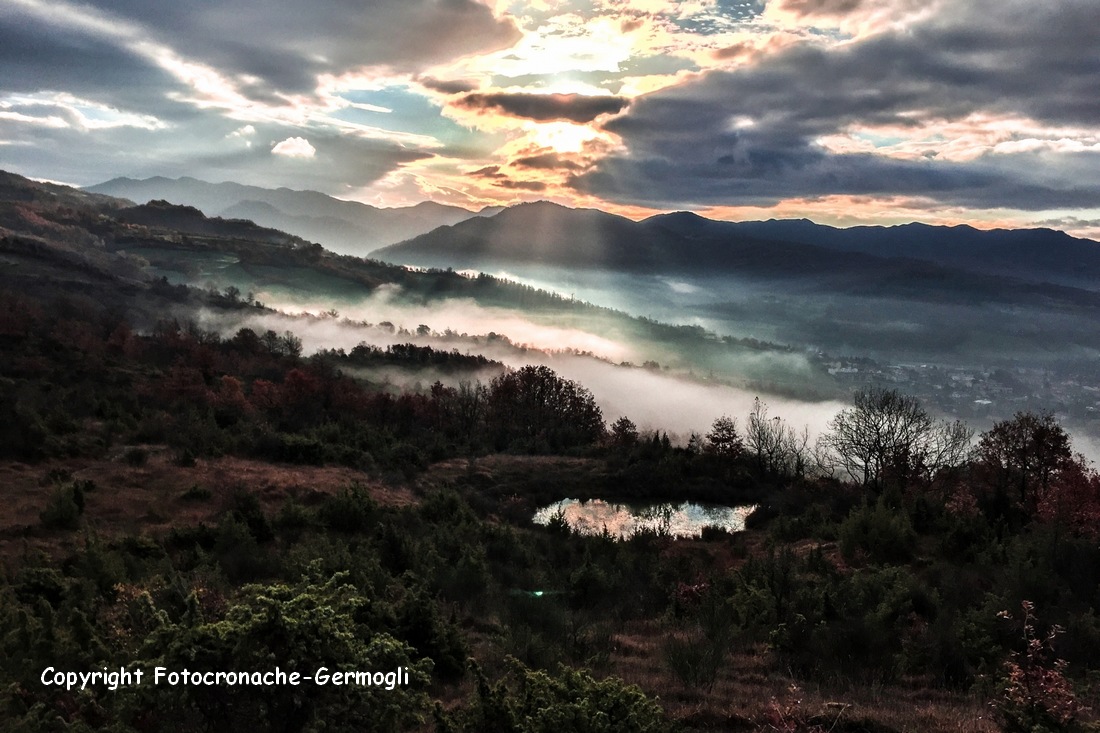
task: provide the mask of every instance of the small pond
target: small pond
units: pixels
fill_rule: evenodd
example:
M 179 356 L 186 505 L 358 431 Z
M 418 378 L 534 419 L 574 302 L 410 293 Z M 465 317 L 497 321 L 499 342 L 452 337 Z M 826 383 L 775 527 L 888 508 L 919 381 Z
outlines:
M 714 527 L 733 532 L 744 530 L 746 517 L 756 506 L 706 506 L 690 503 L 673 504 L 669 503 L 645 506 L 610 503 L 599 499 L 584 501 L 565 499 L 538 510 L 533 517 L 534 523 L 546 525 L 559 512 L 574 531 L 584 534 L 600 534 L 606 526 L 609 533 L 625 539 L 638 530 L 646 529 L 664 532 L 676 537 L 698 537 L 704 527 Z

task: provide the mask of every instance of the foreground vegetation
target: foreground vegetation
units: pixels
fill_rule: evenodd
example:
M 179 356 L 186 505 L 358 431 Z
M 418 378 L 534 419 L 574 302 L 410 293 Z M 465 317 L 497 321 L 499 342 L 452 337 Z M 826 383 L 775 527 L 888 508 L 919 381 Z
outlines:
M 242 331 L 228 339 L 169 321 L 143 336 L 95 303 L 6 296 L 3 305 L 2 457 L 26 466 L 39 485 L 37 518 L 5 526 L 5 580 L 0 592 L 2 716 L 20 730 L 227 730 L 261 720 L 280 730 L 358 729 L 468 731 L 732 729 L 757 730 L 1071 730 L 1086 724 L 1100 642 L 1098 604 L 1100 483 L 1050 415 L 1019 414 L 972 441 L 966 426 L 935 422 L 911 399 L 886 390 L 864 390 L 816 447 L 759 403 L 743 426 L 726 417 L 682 448 L 621 418 L 608 427 L 588 391 L 542 367 L 497 372 L 491 380 L 397 395 L 343 372 L 373 364 L 487 367 L 466 357 L 405 347 L 303 356 L 294 335 Z M 652 531 L 627 538 L 578 536 L 560 521 L 538 528 L 528 521 L 537 502 L 569 495 L 678 498 L 692 495 L 760 503 L 747 533 L 681 541 Z M 408 670 L 409 684 L 399 688 L 144 686 L 63 690 L 41 683 L 43 669 L 83 671 L 124 667 L 253 671 L 277 666 L 309 673 L 317 669 Z M 156 521 L 111 525 L 107 509 L 138 489 L 101 483 L 102 464 L 143 475 L 206 476 L 172 498 Z M 320 492 L 298 485 L 274 494 L 260 485 L 209 479 L 202 469 L 230 458 L 317 471 L 330 464 L 363 478 Z M 926 700 L 908 710 L 891 703 L 921 691 Z M 400 500 L 380 489 L 404 486 Z

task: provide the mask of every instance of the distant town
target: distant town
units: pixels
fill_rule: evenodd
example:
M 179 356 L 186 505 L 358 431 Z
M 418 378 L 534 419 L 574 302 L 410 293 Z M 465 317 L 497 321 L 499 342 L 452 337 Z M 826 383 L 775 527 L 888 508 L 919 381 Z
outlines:
M 928 363 L 905 363 L 887 364 L 867 358 L 821 356 L 819 365 L 840 384 L 856 389 L 870 383 L 890 386 L 921 399 L 926 406 L 965 420 L 980 423 L 1003 420 L 1021 411 L 1051 411 L 1061 421 L 1077 425 L 1093 435 L 1100 434 L 1100 377 L 1100 365 L 1081 362 L 1061 364 L 1047 368 L 1004 366 L 988 368 Z

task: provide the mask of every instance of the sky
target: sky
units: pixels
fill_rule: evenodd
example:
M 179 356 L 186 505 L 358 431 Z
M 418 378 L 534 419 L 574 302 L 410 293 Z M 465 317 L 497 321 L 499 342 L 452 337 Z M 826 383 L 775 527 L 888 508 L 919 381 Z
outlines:
M 473 208 L 543 199 L 639 217 L 680 208 L 727 220 L 805 217 L 836 225 L 920 221 L 989 227 L 1048 226 L 1100 239 L 1100 0 L 486 0 L 0 0 L 0 167 L 29 177 L 86 186 L 117 177 L 177 176 L 314 190 L 379 206 L 404 206 L 427 200 Z

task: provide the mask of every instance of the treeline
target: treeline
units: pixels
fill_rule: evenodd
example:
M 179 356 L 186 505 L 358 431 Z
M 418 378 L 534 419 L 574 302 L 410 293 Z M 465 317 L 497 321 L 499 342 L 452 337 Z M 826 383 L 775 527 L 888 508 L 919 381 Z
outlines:
M 168 445 L 183 466 L 199 458 L 230 454 L 281 462 L 318 465 L 327 463 L 412 474 L 442 458 L 498 452 L 611 456 L 613 471 L 591 491 L 638 497 L 669 495 L 671 485 L 686 494 L 718 501 L 755 497 L 757 483 L 745 456 L 705 450 L 703 443 L 677 447 L 656 434 L 642 441 L 634 428 L 608 430 L 591 392 L 542 365 L 511 371 L 485 357 L 405 343 L 382 348 L 366 344 L 303 356 L 301 340 L 290 332 L 239 330 L 229 338 L 176 319 L 160 320 L 147 334 L 134 331 L 121 312 L 74 295 L 45 301 L 10 294 L 0 304 L 0 337 L 10 358 L 0 366 L 0 455 L 23 460 L 82 455 L 106 455 L 127 445 L 138 462 L 144 445 Z M 416 380 L 423 371 L 452 377 L 453 387 L 436 382 L 421 392 L 394 392 L 387 369 L 398 369 Z M 232 292 L 224 298 L 240 305 Z
M 344 364 L 360 367 L 397 366 L 411 370 L 432 368 L 446 374 L 464 373 L 469 374 L 476 374 L 483 371 L 503 371 L 503 365 L 480 354 L 463 354 L 456 349 L 445 351 L 426 346 L 420 346 L 410 343 L 389 345 L 384 348 L 367 344 L 359 344 L 344 355 L 341 351 L 324 350 L 320 352 L 322 359 L 333 358 Z

